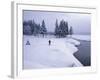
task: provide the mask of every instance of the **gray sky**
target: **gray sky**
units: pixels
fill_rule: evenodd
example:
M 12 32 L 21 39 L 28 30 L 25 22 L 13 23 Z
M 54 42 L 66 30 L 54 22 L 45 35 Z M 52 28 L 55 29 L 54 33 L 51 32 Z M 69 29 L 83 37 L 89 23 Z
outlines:
M 38 11 L 30 11 L 24 10 L 23 13 L 23 19 L 24 21 L 33 20 L 33 18 L 36 23 L 40 23 L 41 25 L 42 21 L 43 20 L 44 20 L 46 25 L 46 27 L 49 32 L 53 32 L 55 28 L 55 24 L 57 18 L 58 20 L 58 24 L 62 19 L 68 22 L 68 26 L 72 26 L 73 28 L 74 33 L 85 34 L 90 34 L 91 32 L 91 14 L 77 13 L 66 13 L 56 12 L 52 12 Z

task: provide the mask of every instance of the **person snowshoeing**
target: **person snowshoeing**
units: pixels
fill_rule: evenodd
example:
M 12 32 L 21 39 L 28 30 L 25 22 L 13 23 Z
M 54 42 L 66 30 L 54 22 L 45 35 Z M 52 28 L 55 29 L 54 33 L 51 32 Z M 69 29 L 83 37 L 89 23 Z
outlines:
M 49 42 L 49 45 L 51 45 L 51 40 L 47 41 Z

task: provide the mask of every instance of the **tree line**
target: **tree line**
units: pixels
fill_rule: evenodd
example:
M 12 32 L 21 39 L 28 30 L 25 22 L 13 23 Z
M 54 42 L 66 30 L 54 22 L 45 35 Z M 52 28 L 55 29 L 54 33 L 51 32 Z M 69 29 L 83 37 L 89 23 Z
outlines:
M 45 26 L 45 21 L 43 19 L 42 24 L 43 25 L 37 24 L 34 20 L 30 20 L 28 21 L 24 21 L 23 24 L 23 34 L 26 35 L 32 35 L 37 36 L 38 34 L 42 34 L 44 36 L 47 32 L 47 30 Z
M 41 25 L 36 23 L 34 20 L 30 20 L 28 21 L 24 21 L 23 24 L 23 34 L 26 35 L 31 35 L 38 36 L 36 35 L 42 34 L 44 36 L 48 33 L 46 27 L 45 22 L 43 19 Z M 73 29 L 71 25 L 69 28 L 68 23 L 68 22 L 63 20 L 62 19 L 58 25 L 58 20 L 56 20 L 55 24 L 55 28 L 54 35 L 57 37 L 66 37 L 68 35 L 72 35 L 73 33 Z

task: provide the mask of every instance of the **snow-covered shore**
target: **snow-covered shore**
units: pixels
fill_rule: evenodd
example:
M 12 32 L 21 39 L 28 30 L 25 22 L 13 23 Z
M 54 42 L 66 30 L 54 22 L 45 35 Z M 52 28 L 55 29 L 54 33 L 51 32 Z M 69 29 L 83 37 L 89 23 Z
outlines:
M 84 66 L 73 56 L 73 52 L 74 53 L 78 51 L 78 47 L 77 49 L 76 45 L 80 45 L 80 42 L 77 40 L 72 38 L 39 38 L 32 36 L 24 36 L 24 45 L 23 43 L 24 49 L 24 69 L 28 69 L 41 68 L 52 68 L 56 67 L 54 68 L 65 67 L 79 67 Z M 51 44 L 49 47 L 48 42 L 49 39 L 51 40 Z M 30 45 L 26 45 L 27 40 L 28 41 L 30 42 Z M 76 37 L 74 36 L 74 38 L 78 38 Z
M 90 41 L 91 41 L 91 36 L 89 35 L 72 35 L 72 37 L 79 40 Z

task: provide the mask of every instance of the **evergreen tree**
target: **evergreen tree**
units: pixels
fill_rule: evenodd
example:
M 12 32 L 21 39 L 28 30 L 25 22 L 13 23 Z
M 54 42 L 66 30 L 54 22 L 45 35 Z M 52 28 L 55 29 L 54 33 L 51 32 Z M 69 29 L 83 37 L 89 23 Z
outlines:
M 69 30 L 69 35 L 72 35 L 73 34 L 73 30 L 72 25 Z
M 60 23 L 59 28 L 60 30 L 59 31 L 60 37 L 64 37 L 64 21 L 63 19 Z
M 29 24 L 31 23 L 24 21 L 23 24 L 23 34 L 26 35 L 32 35 L 32 33 L 31 28 Z
M 59 31 L 58 20 L 56 18 L 55 30 L 55 35 L 58 36 L 59 35 Z
M 33 24 L 34 31 L 33 29 L 33 35 L 36 36 L 37 34 L 37 25 L 34 21 Z
M 32 20 L 29 20 L 28 23 L 29 27 L 30 25 L 31 31 L 30 30 L 32 36 L 33 32 L 33 24 Z
M 69 34 L 68 23 L 69 22 L 65 22 L 66 29 L 65 27 L 66 31 L 65 34 L 68 35 Z
M 25 36 L 26 32 L 27 27 L 25 26 L 27 26 L 27 22 L 25 20 L 23 23 L 23 33 Z
M 37 34 L 40 34 L 41 27 L 40 24 L 37 24 Z
M 60 23 L 58 30 L 57 28 L 59 36 L 62 37 L 66 37 L 67 34 L 68 36 L 68 22 L 66 22 L 63 20 L 61 20 Z
M 42 22 L 41 29 L 41 35 L 42 33 L 44 37 L 44 34 L 48 33 L 47 32 L 47 28 L 46 30 L 44 19 Z

